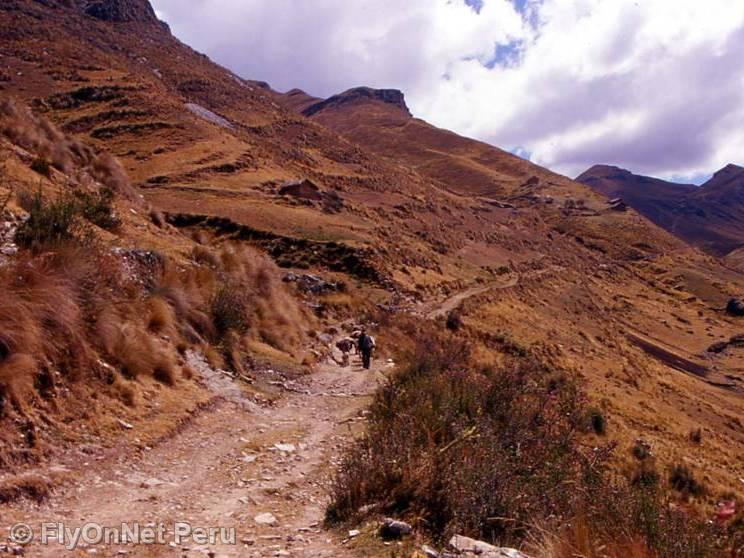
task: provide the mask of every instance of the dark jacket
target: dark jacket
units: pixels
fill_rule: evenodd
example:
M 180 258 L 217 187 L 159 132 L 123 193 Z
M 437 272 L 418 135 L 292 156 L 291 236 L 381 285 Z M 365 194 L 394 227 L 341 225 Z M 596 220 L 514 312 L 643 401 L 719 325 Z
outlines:
M 370 351 L 374 348 L 375 344 L 373 339 L 370 335 L 366 334 L 362 334 L 358 340 L 358 347 L 360 351 L 365 352 Z

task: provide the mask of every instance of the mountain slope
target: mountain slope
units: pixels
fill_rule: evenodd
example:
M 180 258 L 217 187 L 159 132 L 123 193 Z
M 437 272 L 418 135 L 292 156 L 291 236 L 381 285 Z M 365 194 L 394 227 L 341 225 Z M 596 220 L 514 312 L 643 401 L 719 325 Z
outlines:
M 355 317 L 379 306 L 395 312 L 420 312 L 420 301 L 430 304 L 464 291 L 478 294 L 466 301 L 457 298 L 469 338 L 478 344 L 484 366 L 498 364 L 504 353 L 533 351 L 557 370 L 579 376 L 587 385 L 592 398 L 612 419 L 612 437 L 625 447 L 641 436 L 653 442 L 659 458 L 671 462 L 678 454 L 692 455 L 716 483 L 731 490 L 744 471 L 731 466 L 744 441 L 734 419 L 741 414 L 744 376 L 736 349 L 711 356 L 706 347 L 736 334 L 740 325 L 718 311 L 728 298 L 744 290 L 742 277 L 683 243 L 634 211 L 614 212 L 599 192 L 496 148 L 437 128 L 411 116 L 400 94 L 363 88 L 321 100 L 298 91 L 283 96 L 259 82 L 241 79 L 178 41 L 137 7 L 141 2 L 115 1 L 113 16 L 102 19 L 69 2 L 11 0 L 0 4 L 0 52 L 3 56 L 2 93 L 20 97 L 71 134 L 119 156 L 142 194 L 186 233 L 218 243 L 230 238 L 259 245 L 284 267 L 339 274 L 355 296 L 316 305 L 320 315 L 335 303 Z M 689 431 L 702 426 L 717 435 L 709 438 L 704 456 L 689 446 Z M 156 249 L 182 253 L 182 244 L 163 244 Z
M 724 325 L 702 308 L 721 308 L 725 301 L 715 292 L 724 284 L 734 292 L 741 288 L 740 275 L 722 269 L 717 261 L 700 255 L 632 211 L 614 211 L 604 196 L 580 183 L 562 177 L 494 147 L 433 126 L 409 115 L 396 99 L 349 91 L 303 108 L 313 120 L 341 133 L 344 137 L 401 167 L 412 169 L 440 189 L 487 205 L 487 221 L 502 223 L 500 234 L 520 225 L 531 231 L 520 246 L 521 256 L 531 254 L 530 273 L 523 264 L 520 283 L 511 290 L 475 289 L 478 294 L 458 308 L 465 322 L 480 332 L 505 332 L 529 346 L 541 345 L 558 367 L 572 369 L 586 380 L 593 394 L 603 399 L 625 436 L 635 436 L 638 424 L 651 424 L 663 417 L 674 417 L 675 428 L 689 429 L 692 408 L 688 404 L 703 392 L 692 386 L 702 377 L 732 378 L 742 374 L 733 351 L 704 364 L 708 341 L 720 335 L 713 323 Z M 668 432 L 660 436 L 644 431 L 665 455 L 678 435 Z M 643 397 L 654 399 L 655 413 L 641 412 Z M 673 383 L 675 395 L 657 390 L 667 381 Z M 702 397 L 721 402 L 720 391 Z M 493 259 L 492 253 L 479 252 L 484 259 Z M 738 406 L 739 400 L 731 400 L 730 412 Z M 696 416 L 693 422 L 717 420 Z M 562 242 L 566 238 L 574 239 L 573 247 Z M 505 237 L 500 236 L 495 244 L 502 247 Z
M 722 256 L 744 245 L 744 169 L 735 165 L 729 165 L 716 173 L 710 180 L 700 187 L 687 184 L 677 184 L 650 177 L 635 175 L 626 170 L 610 166 L 596 165 L 579 176 L 577 180 L 612 198 L 621 198 L 632 207 L 661 227 L 689 243 L 714 254 Z

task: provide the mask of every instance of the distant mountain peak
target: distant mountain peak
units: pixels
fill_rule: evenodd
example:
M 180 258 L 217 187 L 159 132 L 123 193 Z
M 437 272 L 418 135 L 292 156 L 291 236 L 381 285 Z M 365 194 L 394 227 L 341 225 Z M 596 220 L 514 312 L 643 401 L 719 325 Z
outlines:
M 614 165 L 604 164 L 595 164 L 589 169 L 585 172 L 599 171 L 604 170 L 610 170 L 628 172 L 627 170 L 620 167 Z
M 727 164 L 727 165 L 713 174 L 713 179 L 724 178 L 744 173 L 744 167 L 734 164 Z
M 286 97 L 287 96 L 309 95 L 303 90 L 298 88 L 293 88 L 285 93 Z
M 744 236 L 744 167 L 730 163 L 715 173 L 711 179 L 700 187 L 689 184 L 680 184 L 646 176 L 637 175 L 619 168 L 606 165 L 595 165 L 580 175 L 577 180 L 612 198 L 620 197 L 629 205 L 654 222 L 680 238 L 711 253 L 721 256 L 741 247 Z
M 302 111 L 305 116 L 311 116 L 327 108 L 341 105 L 353 102 L 368 100 L 377 101 L 395 106 L 409 116 L 412 116 L 410 111 L 406 104 L 404 95 L 400 90 L 394 89 L 376 89 L 368 87 L 356 87 L 309 106 Z
M 575 179 L 576 181 L 588 184 L 592 181 L 608 178 L 611 178 L 615 180 L 629 180 L 635 177 L 631 172 L 623 168 L 617 166 L 604 164 L 596 164 L 584 172 Z
M 710 180 L 701 186 L 699 195 L 705 197 L 716 196 L 720 197 L 720 201 L 725 203 L 744 202 L 744 167 L 733 164 L 729 164 L 718 171 L 714 173 Z
M 744 171 L 744 167 L 741 166 L 736 164 L 730 163 L 724 167 L 718 172 L 725 171 L 730 171 L 732 170 L 738 172 Z

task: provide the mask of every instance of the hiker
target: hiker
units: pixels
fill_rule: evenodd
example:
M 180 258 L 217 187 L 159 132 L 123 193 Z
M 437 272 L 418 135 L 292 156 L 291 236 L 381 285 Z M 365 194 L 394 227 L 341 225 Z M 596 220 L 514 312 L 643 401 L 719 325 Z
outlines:
M 367 333 L 366 328 L 363 328 L 358 339 L 358 350 L 362 357 L 363 369 L 370 369 L 372 353 L 375 347 L 375 341 L 373 337 Z

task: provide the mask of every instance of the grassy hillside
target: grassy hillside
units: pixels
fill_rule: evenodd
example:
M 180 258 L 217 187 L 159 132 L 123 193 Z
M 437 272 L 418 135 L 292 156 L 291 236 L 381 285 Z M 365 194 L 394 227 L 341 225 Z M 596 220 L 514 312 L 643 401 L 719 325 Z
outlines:
M 0 207 L 4 216 L 2 282 L 6 295 L 0 315 L 0 387 L 7 448 L 0 465 L 13 472 L 52 453 L 45 441 L 61 436 L 69 448 L 94 436 L 134 435 L 118 421 L 151 421 L 136 443 L 143 447 L 176 428 L 182 418 L 209 402 L 210 396 L 191 376 L 186 355 L 197 350 L 258 398 L 272 391 L 252 375 L 267 361 L 298 373 L 311 371 L 342 319 L 380 321 L 385 354 L 404 355 L 413 334 L 397 328 L 407 320 L 436 339 L 449 327 L 468 350 L 467 359 L 449 363 L 447 353 L 424 375 L 416 359 L 378 395 L 368 439 L 373 448 L 389 429 L 426 434 L 412 445 L 402 474 L 386 479 L 391 454 L 369 461 L 369 447 L 351 453 L 337 497 L 337 517 L 350 518 L 358 505 L 382 502 L 387 510 L 424 514 L 435 536 L 460 527 L 477 534 L 521 538 L 510 526 L 484 527 L 482 513 L 508 513 L 522 523 L 530 510 L 514 504 L 524 483 L 568 482 L 586 448 L 613 446 L 605 462 L 612 475 L 632 480 L 639 465 L 636 447 L 651 447 L 662 488 L 676 487 L 668 471 L 679 465 L 705 489 L 692 491 L 683 482 L 674 501 L 711 518 L 721 498 L 742 497 L 744 378 L 739 344 L 715 353 L 708 348 L 741 333 L 742 321 L 724 313 L 725 301 L 744 292 L 742 273 L 683 243 L 632 210 L 616 211 L 591 188 L 487 145 L 432 126 L 411 116 L 397 93 L 353 90 L 324 101 L 296 92 L 283 97 L 263 84 L 240 78 L 179 42 L 145 10 L 83 13 L 77 2 L 10 0 L 0 5 L 1 84 L 4 102 L 1 111 Z M 471 497 L 494 459 L 502 432 L 525 437 L 534 418 L 537 445 L 524 447 L 541 466 L 524 477 L 509 459 L 500 462 L 512 488 L 462 509 L 451 495 L 441 517 L 429 517 L 444 487 Z M 474 427 L 490 429 L 481 446 L 470 444 L 472 461 L 449 487 L 433 486 L 454 463 L 427 459 Z M 302 295 L 283 278 L 286 271 L 313 274 L 338 286 L 332 293 Z M 564 500 L 552 501 L 566 520 L 585 502 Z M 602 432 L 578 428 L 588 408 Z M 554 471 L 548 458 L 555 451 L 570 464 Z M 504 393 L 504 408 L 484 396 Z M 566 421 L 554 414 L 563 403 L 569 406 Z M 626 525 L 628 544 L 642 534 Z

